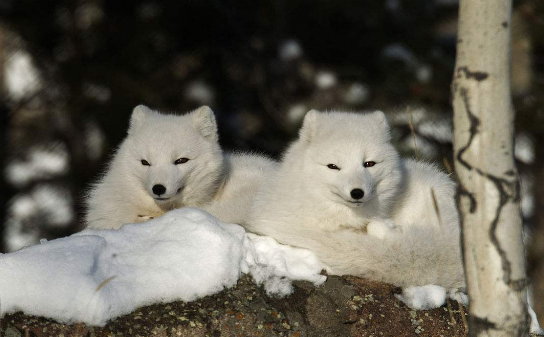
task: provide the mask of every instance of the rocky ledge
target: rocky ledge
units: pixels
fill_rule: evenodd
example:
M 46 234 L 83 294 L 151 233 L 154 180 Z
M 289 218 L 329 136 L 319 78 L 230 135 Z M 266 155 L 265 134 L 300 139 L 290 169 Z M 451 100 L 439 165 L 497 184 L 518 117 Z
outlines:
M 176 302 L 144 307 L 130 314 L 111 321 L 104 327 L 91 327 L 83 324 L 65 325 L 46 319 L 17 313 L 5 316 L 0 323 L 0 337 L 29 337 L 33 336 L 80 337 L 159 336 L 163 337 L 178 336 L 291 336 L 295 337 L 334 336 L 390 336 L 398 337 L 409 336 L 428 337 L 466 336 L 466 309 L 451 299 L 445 306 L 434 310 L 416 311 L 407 307 L 393 295 L 401 291 L 393 286 L 352 277 L 342 277 L 330 276 L 324 285 L 317 287 L 307 282 L 295 282 L 295 291 L 291 296 L 280 298 L 269 297 L 261 287 L 255 285 L 249 277 L 243 276 L 235 287 L 190 303 Z

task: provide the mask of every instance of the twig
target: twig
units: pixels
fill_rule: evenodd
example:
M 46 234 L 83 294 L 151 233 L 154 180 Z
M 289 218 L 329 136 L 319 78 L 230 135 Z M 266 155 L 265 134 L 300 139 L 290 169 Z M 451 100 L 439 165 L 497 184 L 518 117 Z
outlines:
M 464 308 L 461 302 L 458 301 L 459 308 L 463 322 L 465 330 L 465 333 L 468 333 L 468 323 L 465 314 Z
M 458 332 L 456 328 L 457 324 L 457 323 L 454 317 L 452 308 L 451 303 L 449 298 L 446 299 L 446 300 L 448 312 L 449 312 L 450 317 L 454 330 L 455 336 L 458 336 Z
M 417 160 L 419 157 L 419 153 L 417 143 L 417 139 L 415 129 L 415 125 L 413 119 L 413 115 L 411 112 L 410 106 L 406 108 L 406 112 L 409 116 L 409 125 L 411 134 L 413 139 L 414 145 L 414 150 L 416 158 Z
M 431 194 L 433 202 L 433 205 L 438 218 L 439 224 L 440 227 L 443 228 L 443 225 L 440 211 L 436 196 L 433 187 L 431 187 Z
M 97 288 L 95 292 L 98 292 L 99 291 L 106 285 L 111 281 L 116 278 L 116 276 L 112 276 L 108 278 L 103 281 Z
M 452 175 L 453 174 L 453 170 L 451 166 L 451 165 L 446 157 L 443 157 L 443 162 L 444 166 L 446 169 L 449 175 Z

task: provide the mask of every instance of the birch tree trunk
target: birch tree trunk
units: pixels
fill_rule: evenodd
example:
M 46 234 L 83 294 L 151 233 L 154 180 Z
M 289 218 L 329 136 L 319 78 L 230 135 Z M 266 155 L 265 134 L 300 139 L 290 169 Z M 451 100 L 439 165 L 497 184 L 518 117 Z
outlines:
M 526 279 L 522 238 L 522 221 L 519 204 L 520 197 L 519 178 L 515 167 L 513 150 L 514 120 L 510 89 L 510 52 L 511 48 L 510 29 L 512 6 L 511 0 L 460 0 L 456 66 L 452 86 L 454 117 L 455 168 L 459 179 L 458 202 L 461 216 L 464 263 L 470 300 L 469 336 L 528 336 L 528 323 L 526 297 Z

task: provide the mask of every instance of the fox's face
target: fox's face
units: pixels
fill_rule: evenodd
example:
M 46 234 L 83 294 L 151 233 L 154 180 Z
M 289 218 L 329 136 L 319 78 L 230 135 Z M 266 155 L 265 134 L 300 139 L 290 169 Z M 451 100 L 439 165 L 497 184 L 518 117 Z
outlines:
M 130 171 L 155 202 L 160 205 L 177 202 L 183 203 L 194 194 L 199 187 L 205 187 L 210 189 L 211 180 L 216 179 L 221 173 L 223 157 L 218 142 L 217 129 L 213 112 L 207 107 L 203 107 L 183 116 L 159 114 L 143 106 L 138 106 L 134 110 L 131 120 L 127 142 L 130 159 L 124 164 L 130 167 Z
M 307 186 L 315 186 L 315 192 L 325 195 L 328 199 L 351 208 L 363 208 L 367 203 L 372 203 L 374 208 L 392 197 L 393 190 L 398 186 L 400 179 L 399 156 L 390 142 L 389 128 L 383 112 L 378 112 L 367 114 L 341 113 L 320 113 L 312 110 L 306 115 L 301 132 L 301 141 L 306 147 L 304 163 L 304 168 L 308 181 Z

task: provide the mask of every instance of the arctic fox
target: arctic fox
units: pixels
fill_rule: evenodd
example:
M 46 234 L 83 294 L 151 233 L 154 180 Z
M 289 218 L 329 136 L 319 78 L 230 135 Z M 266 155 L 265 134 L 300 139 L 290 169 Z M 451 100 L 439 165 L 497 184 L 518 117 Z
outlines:
M 268 176 L 255 197 L 245 229 L 255 233 L 270 236 L 282 243 L 312 250 L 327 267 L 330 274 L 349 274 L 390 283 L 401 287 L 434 284 L 453 289 L 465 286 L 460 249 L 460 236 L 458 215 L 454 199 L 455 186 L 448 176 L 430 164 L 401 158 L 390 142 L 389 125 L 382 111 L 364 114 L 337 112 L 323 113 L 311 110 L 305 117 L 298 139 L 288 148 L 277 171 Z
M 224 222 L 239 223 L 245 221 L 252 198 L 262 177 L 275 167 L 276 163 L 261 156 L 246 154 L 232 154 L 224 155 L 219 145 L 217 127 L 213 112 L 209 107 L 204 106 L 185 115 L 163 114 L 140 105 L 133 110 L 127 137 L 121 144 L 113 158 L 106 173 L 91 189 L 87 199 L 87 208 L 86 221 L 88 228 L 103 229 L 116 229 L 127 223 L 141 222 L 160 216 L 169 210 L 186 206 L 201 207 Z

